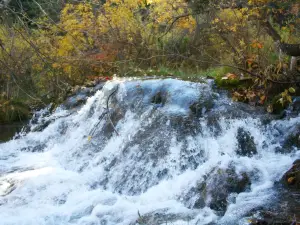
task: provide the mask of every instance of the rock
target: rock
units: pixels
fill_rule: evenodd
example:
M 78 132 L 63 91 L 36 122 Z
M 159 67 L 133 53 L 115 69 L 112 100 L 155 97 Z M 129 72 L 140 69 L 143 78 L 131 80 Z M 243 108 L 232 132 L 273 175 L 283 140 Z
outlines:
M 45 144 L 36 144 L 36 145 L 25 147 L 21 149 L 21 151 L 30 152 L 41 152 L 48 146 Z
M 32 129 L 32 132 L 40 132 L 44 130 L 46 128 L 51 124 L 52 120 L 44 120 L 40 122 L 37 126 Z
M 237 135 L 238 147 L 236 151 L 237 154 L 242 156 L 246 156 L 250 157 L 257 153 L 256 144 L 255 146 L 254 138 L 249 131 L 245 131 L 244 128 L 240 128 L 242 127 L 238 128 Z
M 299 195 L 300 193 L 300 159 L 299 159 L 294 162 L 292 167 L 285 173 L 281 180 L 281 181 L 284 185 L 286 187 L 291 189 L 295 189 L 299 191 Z
M 161 92 L 160 90 L 159 92 L 158 92 L 152 97 L 151 102 L 151 103 L 164 105 L 166 103 L 167 97 L 166 99 L 166 94 Z
M 295 113 L 295 111 L 298 115 L 300 112 L 300 96 L 295 97 L 293 98 L 293 102 L 290 104 L 289 109 L 290 110 Z
M 70 93 L 68 94 L 68 98 L 64 101 L 62 105 L 67 109 L 71 109 L 82 105 L 86 102 L 87 98 L 91 96 L 97 92 L 97 91 L 102 89 L 106 82 L 90 81 L 86 83 L 85 82 L 85 86 L 80 86 L 76 85 L 75 87 L 71 89 Z
M 300 148 L 300 125 L 296 125 L 289 133 L 285 139 L 282 146 L 283 148 L 284 149 L 288 151 L 289 152 L 295 147 Z
M 168 209 L 159 209 L 161 210 L 156 210 L 154 211 L 143 215 L 138 212 L 138 217 L 136 221 L 129 224 L 132 225 L 140 224 L 143 225 L 150 225 L 167 224 L 171 224 L 179 220 L 182 220 L 187 222 L 192 219 L 195 215 L 189 215 L 185 213 L 170 213 L 169 214 Z
M 272 205 L 267 207 L 263 209 L 259 209 L 253 212 L 254 217 L 250 220 L 252 225 L 274 225 L 272 224 L 279 225 L 294 225 L 299 224 L 300 218 L 300 158 L 293 163 L 291 168 L 285 173 L 280 182 L 283 187 L 279 187 L 278 192 L 276 197 L 276 201 L 272 203 Z
M 213 108 L 213 101 L 211 100 L 207 100 L 207 101 L 200 103 L 202 102 L 195 102 L 191 104 L 189 108 L 190 108 L 191 112 L 197 116 L 201 116 L 206 112 L 212 108 Z
M 225 213 L 228 203 L 227 199 L 231 193 L 240 193 L 246 191 L 251 182 L 247 174 L 245 173 L 237 174 L 234 168 L 231 167 L 226 169 L 215 168 L 208 174 L 206 179 L 202 182 L 197 185 L 196 190 L 196 195 L 198 196 L 194 202 L 193 208 L 202 208 L 206 205 L 212 209 L 218 211 L 222 214 Z
M 256 218 L 250 219 L 250 224 L 253 225 L 297 225 L 297 223 L 294 223 L 293 219 L 289 218 L 287 215 L 283 215 L 279 213 L 276 213 L 267 211 L 263 211 L 259 213 L 259 216 L 262 218 Z
M 189 108 L 194 115 L 199 116 L 203 116 L 204 114 L 205 113 L 210 110 L 214 107 L 214 99 L 218 97 L 217 96 L 209 95 L 203 95 L 196 101 L 191 103 L 191 106 L 190 104 Z

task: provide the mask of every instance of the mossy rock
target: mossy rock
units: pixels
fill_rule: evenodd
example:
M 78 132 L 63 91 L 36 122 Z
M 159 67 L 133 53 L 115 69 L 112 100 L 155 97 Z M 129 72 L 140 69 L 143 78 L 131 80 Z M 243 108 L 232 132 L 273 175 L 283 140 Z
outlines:
M 239 79 L 225 79 L 227 80 L 221 79 L 224 77 L 222 76 L 217 76 L 215 79 L 215 81 L 218 87 L 227 89 L 231 89 L 239 87 L 242 84 Z

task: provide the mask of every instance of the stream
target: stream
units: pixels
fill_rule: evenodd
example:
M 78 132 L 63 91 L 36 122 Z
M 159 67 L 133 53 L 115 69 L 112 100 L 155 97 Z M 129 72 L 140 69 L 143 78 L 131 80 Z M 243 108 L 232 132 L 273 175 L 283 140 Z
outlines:
M 288 139 L 300 125 L 300 117 L 296 116 L 278 120 L 265 113 L 263 109 L 232 101 L 225 92 L 216 89 L 212 81 L 208 80 L 202 83 L 169 79 L 153 79 L 143 80 L 126 78 L 109 81 L 103 85 L 82 104 L 71 107 L 67 101 L 52 113 L 46 108 L 36 113 L 25 129 L 9 141 L 0 144 L 0 224 L 5 225 L 128 225 L 145 224 L 149 225 L 164 224 L 182 225 L 229 224 L 248 224 L 249 218 L 258 208 L 272 206 L 278 195 L 278 183 L 283 175 L 300 155 L 297 147 L 289 144 Z

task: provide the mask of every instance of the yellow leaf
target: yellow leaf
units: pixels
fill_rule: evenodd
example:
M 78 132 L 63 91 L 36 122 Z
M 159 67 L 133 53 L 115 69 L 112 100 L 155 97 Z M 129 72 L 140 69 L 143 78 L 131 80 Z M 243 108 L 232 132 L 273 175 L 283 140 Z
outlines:
M 92 136 L 88 136 L 88 141 L 90 142 L 92 138 Z

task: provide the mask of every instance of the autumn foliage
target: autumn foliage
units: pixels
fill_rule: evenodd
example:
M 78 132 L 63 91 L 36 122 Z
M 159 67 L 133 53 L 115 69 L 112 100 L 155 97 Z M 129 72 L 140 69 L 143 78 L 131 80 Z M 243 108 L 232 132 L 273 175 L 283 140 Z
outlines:
M 294 44 L 300 43 L 299 26 L 300 22 L 299 11 L 300 5 L 297 1 L 244 0 L 240 1 L 160 0 L 117 0 L 91 1 L 67 1 L 56 5 L 50 1 L 46 4 L 42 1 L 34 1 L 31 10 L 23 11 L 8 4 L 1 9 L 2 17 L 0 28 L 0 88 L 3 98 L 10 99 L 26 98 L 38 102 L 43 102 L 47 99 L 62 98 L 72 85 L 79 84 L 92 77 L 102 76 L 106 77 L 115 74 L 122 76 L 128 75 L 138 67 L 143 68 L 156 68 L 163 66 L 174 68 L 188 68 L 200 72 L 219 65 L 232 66 L 232 72 L 240 76 L 248 76 L 257 75 L 259 85 L 265 85 L 268 80 L 278 80 L 283 73 L 289 69 L 290 56 L 280 53 L 276 47 L 274 39 L 265 26 L 266 20 L 272 19 L 269 22 L 284 42 Z M 236 68 L 243 68 L 243 72 Z M 52 8 L 47 8 L 48 3 Z

